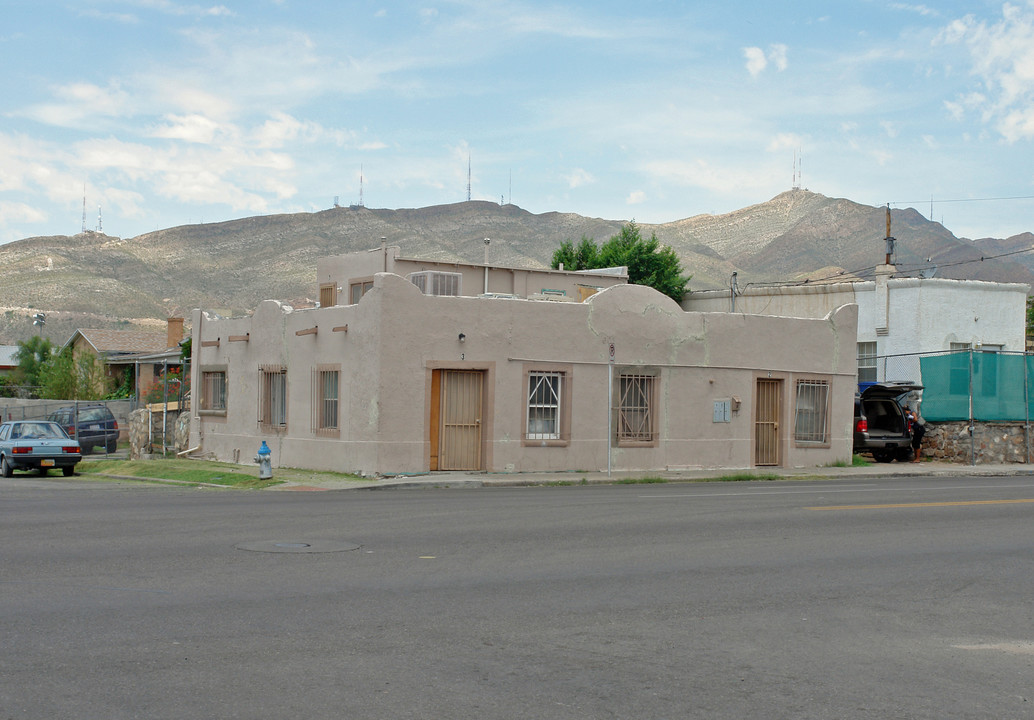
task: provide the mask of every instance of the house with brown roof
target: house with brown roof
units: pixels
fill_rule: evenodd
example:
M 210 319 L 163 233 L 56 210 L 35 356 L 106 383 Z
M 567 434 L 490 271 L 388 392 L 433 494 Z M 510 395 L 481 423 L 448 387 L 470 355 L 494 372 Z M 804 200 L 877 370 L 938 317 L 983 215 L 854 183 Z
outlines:
M 134 330 L 90 329 L 77 329 L 61 348 L 72 348 L 73 356 L 77 358 L 86 353 L 94 355 L 104 364 L 105 374 L 116 385 L 121 382 L 127 369 L 132 373 L 134 392 L 137 397 L 142 397 L 164 371 L 181 365 L 180 346 L 184 333 L 184 318 L 168 318 L 166 333 Z

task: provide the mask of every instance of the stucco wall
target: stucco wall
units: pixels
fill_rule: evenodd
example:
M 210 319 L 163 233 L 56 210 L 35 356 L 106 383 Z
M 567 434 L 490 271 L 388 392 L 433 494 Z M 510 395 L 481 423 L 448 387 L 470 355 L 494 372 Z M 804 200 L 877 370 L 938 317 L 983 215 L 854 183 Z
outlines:
M 358 305 L 295 311 L 272 300 L 262 304 L 251 318 L 217 319 L 194 313 L 193 388 L 200 388 L 197 373 L 208 367 L 226 368 L 228 393 L 226 416 L 198 414 L 196 389 L 191 445 L 228 461 L 248 461 L 264 438 L 273 450 L 273 464 L 368 473 L 424 472 L 429 469 L 432 378 L 436 369 L 479 370 L 485 373 L 483 468 L 492 471 L 602 470 L 610 460 L 615 470 L 687 467 L 750 467 L 754 466 L 755 420 L 754 392 L 758 378 L 782 380 L 779 463 L 788 466 L 815 466 L 850 458 L 857 310 L 852 304 L 822 319 L 810 319 L 685 312 L 670 299 L 647 287 L 624 285 L 609 288 L 581 304 L 422 295 L 413 284 L 396 275 L 381 273 Z M 657 442 L 651 447 L 620 447 L 608 435 L 609 344 L 615 347 L 614 376 L 626 371 L 657 375 Z M 571 435 L 560 445 L 524 440 L 528 369 L 546 369 L 559 364 L 569 369 Z M 830 441 L 820 447 L 798 445 L 792 437 L 795 382 L 806 377 L 831 383 Z M 340 437 L 317 437 L 310 427 L 312 369 L 327 362 L 341 365 Z M 285 364 L 288 375 L 288 430 L 263 434 L 257 424 L 258 366 L 265 364 Z M 741 403 L 729 422 L 714 422 L 714 401 L 737 397 Z M 228 342 L 229 336 L 246 336 L 248 341 Z M 316 327 L 316 334 L 296 334 Z M 330 331 L 348 325 L 348 332 Z
M 485 293 L 514 294 L 524 298 L 550 290 L 560 291 L 566 298 L 579 300 L 579 286 L 604 288 L 627 283 L 627 276 L 552 270 L 543 268 L 518 268 L 488 265 L 486 283 L 486 265 L 398 257 L 398 248 L 389 247 L 384 250 L 379 249 L 320 259 L 317 265 L 317 278 L 320 285 L 334 283 L 341 288 L 338 297 L 338 304 L 350 303 L 348 291 L 350 282 L 372 278 L 375 273 L 384 271 L 404 277 L 414 272 L 433 271 L 457 273 L 462 276 L 460 295 L 473 296 Z

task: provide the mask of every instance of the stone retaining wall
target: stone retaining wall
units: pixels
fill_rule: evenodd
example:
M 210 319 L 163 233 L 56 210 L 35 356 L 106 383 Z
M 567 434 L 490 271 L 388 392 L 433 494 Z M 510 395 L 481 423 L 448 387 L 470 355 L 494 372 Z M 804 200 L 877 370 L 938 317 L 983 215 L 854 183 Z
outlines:
M 1028 447 L 1034 444 L 1034 436 L 1030 436 L 1031 428 L 1023 423 L 975 423 L 972 438 L 970 434 L 969 423 L 963 422 L 927 423 L 927 431 L 923 440 L 922 457 L 941 461 L 971 464 L 971 455 L 975 452 L 975 465 L 987 464 L 1028 463 L 1034 461 Z
M 160 412 L 152 413 L 145 408 L 131 412 L 128 418 L 128 434 L 130 445 L 130 459 L 140 459 L 162 452 L 162 443 L 163 419 Z M 179 452 L 188 448 L 189 436 L 190 416 L 188 412 L 169 412 L 163 426 L 170 439 L 165 443 L 169 452 Z

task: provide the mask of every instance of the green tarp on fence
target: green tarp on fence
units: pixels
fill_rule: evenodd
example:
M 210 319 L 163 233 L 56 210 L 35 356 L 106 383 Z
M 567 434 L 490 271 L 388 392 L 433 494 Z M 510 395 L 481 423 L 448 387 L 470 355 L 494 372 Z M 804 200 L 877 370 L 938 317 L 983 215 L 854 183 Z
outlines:
M 972 419 L 980 421 L 1024 421 L 1034 417 L 1034 405 L 1025 408 L 1025 399 L 1032 394 L 1027 388 L 1034 388 L 1034 356 L 1015 354 L 970 351 L 920 358 L 923 387 L 922 417 L 932 421 L 952 421 L 969 420 L 972 394 Z

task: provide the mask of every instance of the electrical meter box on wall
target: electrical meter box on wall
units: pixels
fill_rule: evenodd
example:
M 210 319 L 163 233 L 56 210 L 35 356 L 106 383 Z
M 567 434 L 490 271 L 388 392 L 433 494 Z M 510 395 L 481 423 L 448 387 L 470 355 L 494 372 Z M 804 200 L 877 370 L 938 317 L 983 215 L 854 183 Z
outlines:
M 714 400 L 714 406 L 713 423 L 719 423 L 724 422 L 726 423 L 731 422 L 731 399 Z

